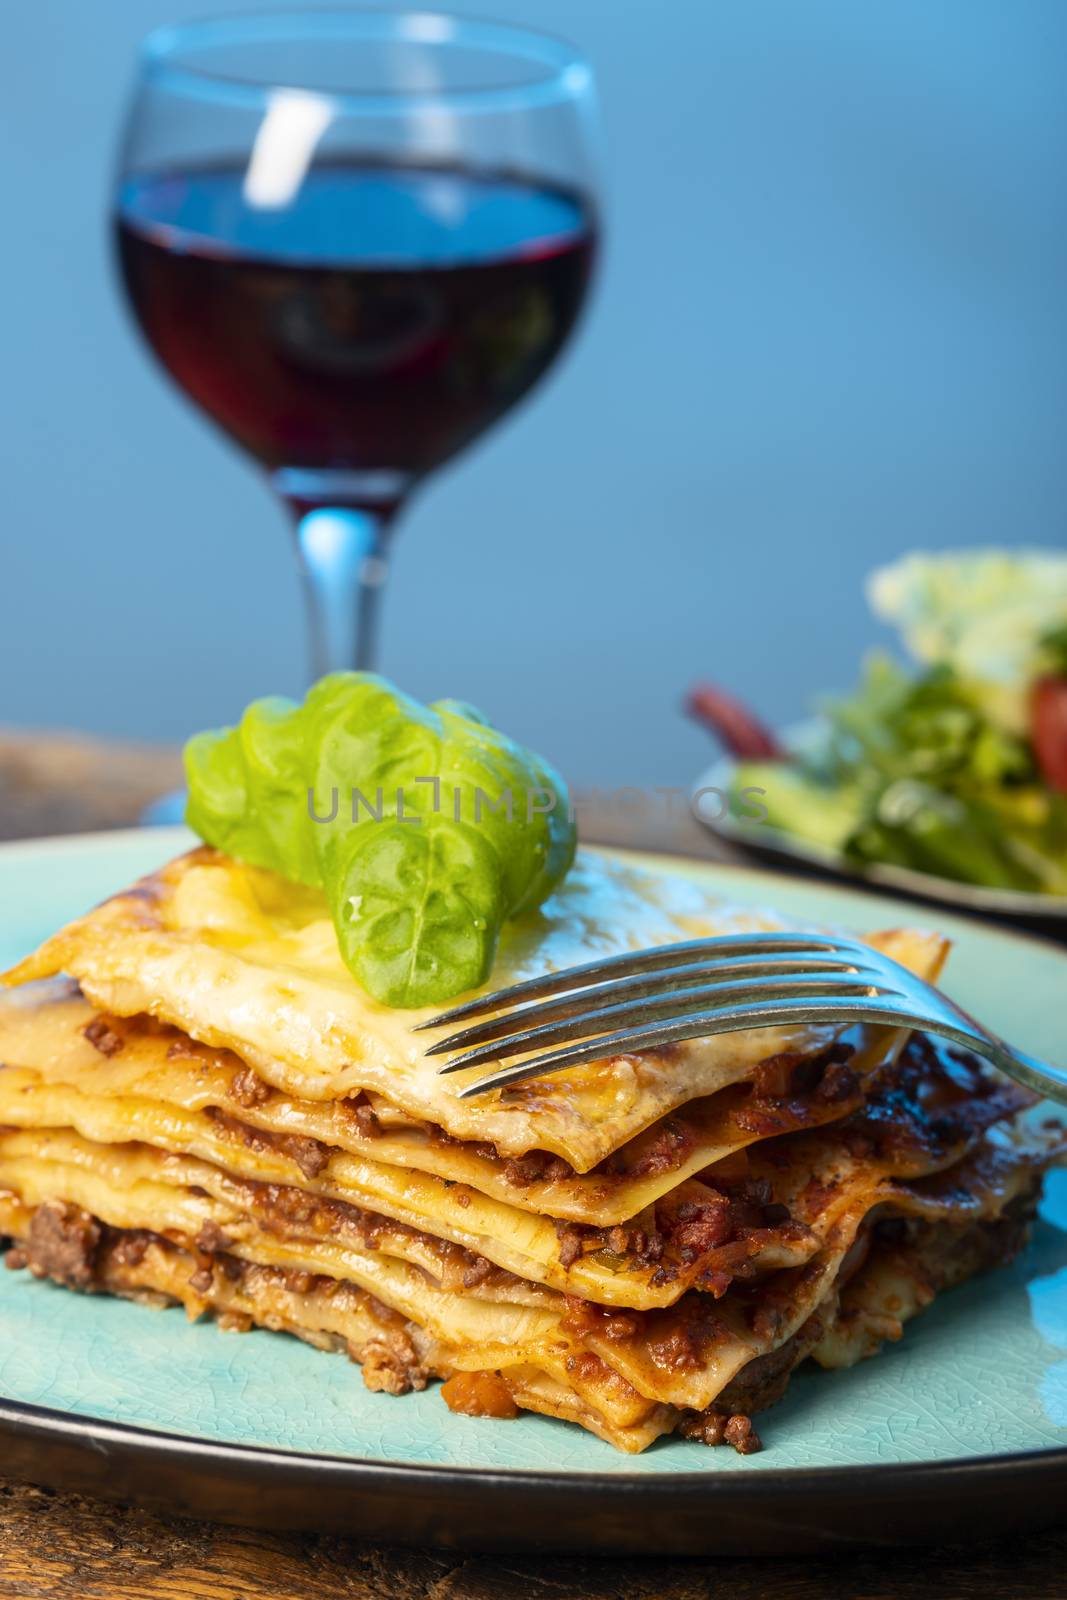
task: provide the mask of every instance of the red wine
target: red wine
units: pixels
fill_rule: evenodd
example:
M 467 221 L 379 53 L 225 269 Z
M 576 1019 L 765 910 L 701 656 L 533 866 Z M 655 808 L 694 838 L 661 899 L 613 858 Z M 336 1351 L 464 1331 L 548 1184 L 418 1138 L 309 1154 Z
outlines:
M 121 191 L 116 227 L 121 266 L 133 306 L 151 346 L 178 383 L 222 428 L 269 468 L 331 469 L 392 474 L 409 484 L 460 450 L 527 392 L 555 358 L 577 319 L 596 249 L 592 212 L 580 195 L 507 176 L 452 169 L 335 164 L 312 169 L 289 204 L 279 209 L 248 204 L 244 168 L 167 171 L 129 179 Z

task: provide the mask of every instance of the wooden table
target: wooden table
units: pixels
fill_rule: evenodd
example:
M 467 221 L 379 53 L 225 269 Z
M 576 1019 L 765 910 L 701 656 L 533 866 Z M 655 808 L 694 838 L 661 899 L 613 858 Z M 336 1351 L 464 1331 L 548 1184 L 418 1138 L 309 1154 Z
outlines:
M 651 1600 L 931 1600 L 1067 1600 L 1067 1507 L 1064 1530 L 1019 1543 L 983 1544 L 961 1506 L 961 1528 L 972 1542 L 938 1550 L 816 1560 L 640 1563 L 542 1558 L 466 1558 L 433 1551 L 404 1551 L 327 1537 L 264 1534 L 157 1516 L 0 1480 L 0 1600 L 283 1600 Z M 0 735 L 0 839 L 133 825 L 146 804 L 176 783 L 180 771 L 174 751 L 98 744 L 81 738 Z M 659 808 L 652 817 L 621 816 L 613 810 L 588 815 L 587 834 L 603 841 L 716 856 L 720 853 L 694 821 Z

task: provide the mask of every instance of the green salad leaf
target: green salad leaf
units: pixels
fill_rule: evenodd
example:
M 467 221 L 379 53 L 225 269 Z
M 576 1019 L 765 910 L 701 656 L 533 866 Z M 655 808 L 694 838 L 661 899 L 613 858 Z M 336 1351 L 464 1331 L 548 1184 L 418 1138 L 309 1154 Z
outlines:
M 575 829 L 565 784 L 548 764 L 501 733 L 473 708 L 450 699 L 423 706 L 375 674 L 334 673 L 316 683 L 301 704 L 274 697 L 250 704 L 237 727 L 200 733 L 187 744 L 188 824 L 207 842 L 235 857 L 306 885 L 324 888 L 344 963 L 370 994 L 391 1007 L 418 1007 L 442 1002 L 487 979 L 503 923 L 539 905 L 569 868 L 575 850 Z

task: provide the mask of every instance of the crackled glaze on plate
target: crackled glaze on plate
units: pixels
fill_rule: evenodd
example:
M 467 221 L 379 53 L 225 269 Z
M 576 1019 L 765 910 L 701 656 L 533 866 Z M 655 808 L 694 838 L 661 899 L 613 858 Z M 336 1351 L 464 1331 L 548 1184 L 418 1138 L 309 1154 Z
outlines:
M 747 1459 L 666 1439 L 638 1458 L 624 1457 L 577 1428 L 531 1415 L 500 1424 L 450 1415 L 435 1389 L 400 1399 L 368 1393 L 350 1363 L 270 1333 L 224 1334 L 209 1322 L 190 1326 L 179 1309 L 155 1312 L 114 1300 L 79 1296 L 19 1274 L 0 1273 L 0 1398 L 197 1438 L 394 1463 L 609 1473 L 721 1472 L 944 1460 L 1067 1446 L 1067 1172 L 1050 1178 L 1044 1216 L 1026 1256 L 1006 1270 L 965 1284 L 909 1326 L 901 1343 L 849 1372 L 803 1371 L 761 1426 L 767 1450 Z M 16 959 L 64 920 L 183 848 L 185 833 L 172 829 L 0 847 L 0 964 Z M 955 998 L 1032 1052 L 1067 1059 L 1067 952 L 995 928 L 937 915 L 936 922 L 957 941 L 946 986 Z M 678 866 L 733 901 L 774 906 L 785 914 L 865 928 L 926 920 L 922 909 L 868 895 L 721 866 L 692 863 Z

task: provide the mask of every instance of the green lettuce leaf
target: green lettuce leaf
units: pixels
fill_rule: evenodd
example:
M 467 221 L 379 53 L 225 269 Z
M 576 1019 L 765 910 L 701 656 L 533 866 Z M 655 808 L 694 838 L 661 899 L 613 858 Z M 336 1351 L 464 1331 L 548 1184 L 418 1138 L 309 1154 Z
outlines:
M 373 673 L 334 673 L 316 683 L 301 704 L 275 697 L 249 705 L 237 728 L 198 733 L 186 746 L 189 825 L 206 841 L 234 857 L 324 890 L 345 964 L 372 996 L 390 1006 L 417 1007 L 441 1002 L 486 981 L 504 922 L 540 904 L 572 864 L 576 833 L 565 784 L 550 766 L 494 728 L 482 714 L 455 700 L 424 706 Z

